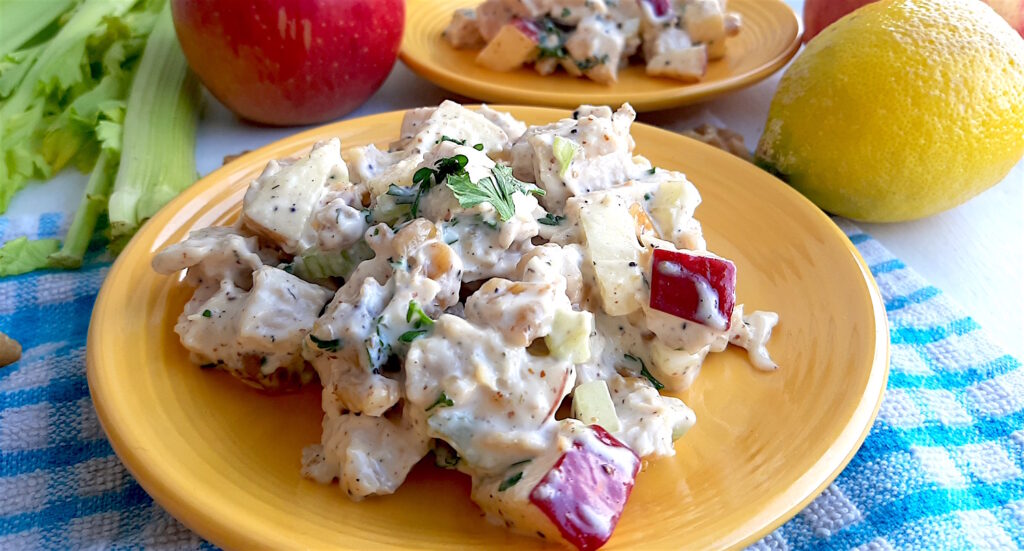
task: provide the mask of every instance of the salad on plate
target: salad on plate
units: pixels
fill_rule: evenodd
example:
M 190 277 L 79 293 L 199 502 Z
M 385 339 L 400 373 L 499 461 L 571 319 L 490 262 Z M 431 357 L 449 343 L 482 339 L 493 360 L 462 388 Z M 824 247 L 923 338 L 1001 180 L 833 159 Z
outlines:
M 530 63 L 542 75 L 552 74 L 560 68 L 569 74 L 607 84 L 616 82 L 620 71 L 634 60 L 645 65 L 645 73 L 650 76 L 671 78 L 688 83 L 697 82 L 705 76 L 708 62 L 726 57 L 727 38 L 740 32 L 741 15 L 726 10 L 726 0 L 487 0 L 477 7 L 456 10 L 449 25 L 442 33 L 445 40 L 454 48 L 480 50 L 475 60 L 478 64 L 496 71 L 512 71 Z
M 153 269 L 169 275 L 185 269 L 183 282 L 195 288 L 174 329 L 197 365 L 223 370 L 254 387 L 281 391 L 318 381 L 322 388 L 322 438 L 303 451 L 302 470 L 306 477 L 327 484 L 334 482 L 353 500 L 395 493 L 415 464 L 430 454 L 438 467 L 458 470 L 472 478 L 472 498 L 490 520 L 516 532 L 585 549 L 597 548 L 610 538 L 644 460 L 675 455 L 674 444 L 697 420 L 682 400 L 662 393 L 690 387 L 707 355 L 733 345 L 744 348 L 756 369 L 775 370 L 765 346 L 779 317 L 772 312 L 747 312 L 736 300 L 736 265 L 708 251 L 695 212 L 701 195 L 682 173 L 657 167 L 633 151 L 634 109 L 582 106 L 563 120 L 534 127 L 484 105 L 472 110 L 448 100 L 439 106 L 408 111 L 396 141 L 385 148 L 369 145 L 344 149 L 337 138 L 318 143 L 303 157 L 271 161 L 245 192 L 241 217 L 233 226 L 200 229 L 154 256 Z

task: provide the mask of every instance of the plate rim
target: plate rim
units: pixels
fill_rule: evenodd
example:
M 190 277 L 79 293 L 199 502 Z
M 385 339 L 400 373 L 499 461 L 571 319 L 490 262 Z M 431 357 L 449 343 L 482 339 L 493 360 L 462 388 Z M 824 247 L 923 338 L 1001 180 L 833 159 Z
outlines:
M 787 18 L 791 16 L 796 25 L 796 33 L 792 36 L 784 51 L 752 70 L 715 81 L 704 81 L 694 84 L 709 84 L 694 91 L 693 84 L 682 83 L 670 89 L 627 95 L 610 91 L 600 91 L 582 98 L 584 103 L 612 105 L 629 101 L 637 112 L 646 112 L 693 104 L 735 90 L 751 86 L 767 78 L 784 67 L 795 57 L 801 46 L 805 28 L 801 17 L 783 0 L 746 0 L 773 6 L 773 10 L 785 11 Z M 398 54 L 399 59 L 415 74 L 444 89 L 476 100 L 500 103 L 510 103 L 557 108 L 574 108 L 581 103 L 580 98 L 552 91 L 507 86 L 476 80 L 442 68 L 411 51 L 404 35 Z M 413 4 L 432 0 L 408 0 L 407 12 Z M 410 29 L 407 13 L 406 33 Z
M 99 365 L 99 320 L 115 292 L 111 283 L 136 255 L 146 253 L 142 239 L 136 237 L 153 233 L 156 242 L 164 228 L 155 224 L 166 218 L 168 223 L 181 210 L 203 193 L 213 191 L 220 182 L 241 170 L 251 172 L 251 168 L 243 168 L 250 160 L 333 132 L 341 126 L 372 124 L 373 120 L 397 117 L 408 110 L 402 109 L 322 125 L 287 136 L 244 154 L 203 177 L 166 205 L 143 225 L 112 265 L 97 296 L 88 327 L 86 355 L 86 371 L 90 397 L 107 439 L 118 458 L 148 495 L 175 518 L 204 538 L 223 548 L 251 548 L 259 542 L 231 528 L 229 523 L 215 521 L 189 500 L 189 491 L 177 487 L 156 473 L 161 470 L 134 452 L 132 444 L 123 435 L 124 416 L 109 408 L 103 398 L 110 384 Z M 871 300 L 875 345 L 869 376 L 861 400 L 825 453 L 788 488 L 775 494 L 769 501 L 788 501 L 805 492 L 792 489 L 806 486 L 800 482 L 809 477 L 819 479 L 823 469 L 828 470 L 813 489 L 781 513 L 767 513 L 747 519 L 743 524 L 756 525 L 747 536 L 730 544 L 729 548 L 742 548 L 757 541 L 791 519 L 824 491 L 841 473 L 859 450 L 870 432 L 881 405 L 889 374 L 891 349 L 888 320 L 879 288 L 867 264 L 855 246 L 833 220 L 799 192 L 775 177 L 765 173 L 783 193 L 814 212 L 854 258 Z M 743 161 L 721 150 L 674 132 L 637 121 L 637 124 L 666 138 L 688 140 L 709 154 L 738 163 Z M 564 109 L 535 106 L 491 105 L 495 110 L 521 113 L 531 111 L 555 121 L 570 114 Z M 766 506 L 765 511 L 776 510 Z

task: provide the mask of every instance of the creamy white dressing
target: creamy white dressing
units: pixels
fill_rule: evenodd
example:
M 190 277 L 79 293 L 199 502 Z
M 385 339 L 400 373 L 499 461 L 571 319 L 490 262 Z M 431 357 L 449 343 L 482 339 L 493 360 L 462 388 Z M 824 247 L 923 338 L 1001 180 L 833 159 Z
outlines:
M 317 145 L 307 157 L 269 165 L 247 193 L 243 221 L 238 227 L 201 229 L 155 256 L 152 266 L 164 274 L 187 269 L 183 282 L 196 288 L 175 329 L 196 363 L 216 365 L 259 388 L 289 388 L 319 378 L 324 415 L 322 439 L 303 453 L 303 474 L 324 484 L 335 480 L 351 499 L 394 493 L 412 467 L 432 449 L 447 449 L 446 465 L 473 477 L 473 498 L 491 519 L 517 531 L 565 542 L 564 533 L 532 502 L 557 495 L 559 485 L 573 482 L 552 468 L 567 451 L 579 446 L 618 469 L 630 468 L 638 457 L 673 456 L 677 439 L 696 421 L 692 409 L 655 387 L 677 392 L 693 385 L 705 357 L 731 344 L 745 348 L 757 369 L 776 369 L 765 346 L 779 317 L 771 312 L 745 314 L 738 304 L 728 324 L 718 311 L 718 295 L 704 279 L 695 279 L 701 300 L 695 323 L 652 308 L 650 282 L 655 271 L 686 277 L 681 264 L 652 262 L 653 249 L 704 251 L 706 243 L 693 213 L 700 201 L 696 188 L 677 172 L 654 168 L 635 152 L 629 128 L 636 115 L 631 108 L 582 107 L 569 119 L 534 128 L 488 107 L 475 112 L 447 101 L 441 106 L 410 111 L 388 152 L 369 146 L 341 150 L 337 140 Z M 595 429 L 556 415 L 578 384 L 604 380 L 620 426 L 612 436 L 623 445 L 610 447 L 597 441 Z M 607 511 L 582 506 L 573 513 L 578 528 L 595 533 L 610 532 L 615 520 Z M 448 185 L 447 174 L 454 174 L 484 199 L 465 205 Z M 330 269 L 352 262 L 343 272 L 297 277 L 311 254 Z M 575 153 L 564 174 L 552 150 L 556 139 L 572 141 Z M 567 17 L 585 21 L 596 8 L 579 3 Z M 373 253 L 353 260 L 341 256 L 357 246 Z M 520 182 L 493 180 L 505 166 Z M 280 216 L 281 200 L 297 209 Z M 601 10 L 628 9 L 599 3 Z

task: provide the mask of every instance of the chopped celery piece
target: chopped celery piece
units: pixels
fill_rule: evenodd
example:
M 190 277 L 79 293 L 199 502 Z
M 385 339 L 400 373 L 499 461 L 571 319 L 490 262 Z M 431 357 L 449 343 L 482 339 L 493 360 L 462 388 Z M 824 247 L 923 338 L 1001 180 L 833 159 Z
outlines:
M 579 150 L 579 146 L 573 141 L 557 136 L 553 140 L 553 153 L 560 166 L 559 175 L 564 178 L 575 156 Z
M 21 274 L 48 267 L 48 256 L 59 248 L 59 243 L 58 239 L 46 239 L 30 241 L 25 237 L 21 237 L 6 242 L 0 249 L 0 277 Z
M 116 164 L 116 154 L 104 151 L 100 156 L 91 174 L 77 211 L 60 250 L 49 256 L 49 267 L 72 269 L 80 267 L 99 218 L 105 209 L 113 182 L 114 168 Z
M 121 161 L 108 207 L 112 238 L 112 246 L 116 247 L 132 235 L 142 223 L 196 179 L 194 151 L 201 95 L 198 80 L 190 71 L 175 35 L 169 4 L 165 4 L 144 49 L 129 96 L 125 116 Z
M 551 332 L 545 336 L 545 342 L 552 356 L 561 359 L 567 359 L 574 363 L 580 363 L 588 361 L 591 355 L 590 348 L 590 337 L 593 327 L 593 314 L 587 311 L 577 311 L 561 309 L 555 312 Z
M 672 440 L 675 441 L 684 436 L 695 423 L 695 418 L 691 414 L 690 416 L 680 419 L 673 428 L 672 435 Z
M 621 425 L 613 404 L 606 382 L 602 380 L 594 380 L 577 386 L 573 392 L 572 413 L 573 417 L 587 425 L 598 425 L 611 433 L 615 433 L 621 430 Z
M 324 252 L 313 249 L 308 250 L 294 260 L 293 273 L 300 278 L 310 281 L 315 281 L 333 277 L 339 277 L 347 279 L 355 269 L 362 261 L 373 258 L 375 252 L 361 239 L 348 249 L 340 252 Z
M 0 10 L 3 14 L 0 18 L 0 57 L 19 49 L 30 40 L 57 20 L 72 6 L 74 0 L 6 0 L 0 4 Z

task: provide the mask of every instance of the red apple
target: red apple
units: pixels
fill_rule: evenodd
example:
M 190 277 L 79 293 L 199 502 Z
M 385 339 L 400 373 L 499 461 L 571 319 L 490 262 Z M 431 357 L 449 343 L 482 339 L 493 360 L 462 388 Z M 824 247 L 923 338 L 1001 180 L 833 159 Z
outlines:
M 213 95 L 239 116 L 260 123 L 276 125 L 294 125 L 315 123 L 337 118 L 358 107 L 380 87 L 394 65 L 404 26 L 405 0 L 172 0 L 172 11 L 177 35 L 190 65 Z
M 805 32 L 803 38 L 804 42 L 809 41 L 827 26 L 856 9 L 875 0 L 806 0 L 804 6 L 804 14 Z M 1024 0 L 983 0 L 1005 19 L 1024 38 Z
M 650 308 L 657 310 L 722 331 L 728 329 L 735 303 L 736 269 L 732 262 L 718 257 L 664 249 L 655 249 L 652 258 L 652 267 Z
M 627 502 L 640 466 L 640 461 L 637 455 L 598 425 L 590 425 L 574 443 L 557 461 L 544 477 L 530 492 L 529 499 L 557 528 L 564 539 L 581 551 L 597 549 L 609 539 Z

